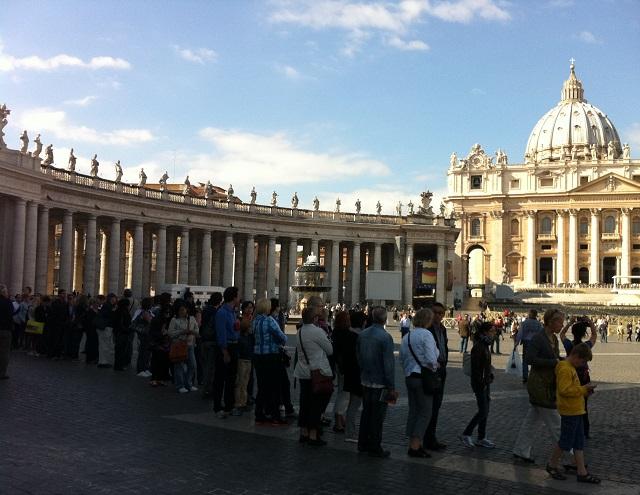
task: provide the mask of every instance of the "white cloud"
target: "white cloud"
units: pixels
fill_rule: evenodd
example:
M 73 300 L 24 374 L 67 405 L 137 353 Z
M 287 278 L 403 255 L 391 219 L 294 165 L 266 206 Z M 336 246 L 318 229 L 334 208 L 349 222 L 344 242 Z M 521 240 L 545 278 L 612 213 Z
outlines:
M 89 105 L 98 98 L 95 96 L 90 95 L 85 97 L 77 99 L 65 100 L 64 103 L 68 105 L 71 105 L 85 107 Z
M 640 122 L 636 122 L 631 124 L 629 128 L 625 130 L 624 135 L 625 140 L 630 144 L 632 152 L 636 150 L 640 149 Z
M 174 44 L 173 48 L 178 55 L 183 59 L 190 62 L 199 64 L 203 65 L 208 62 L 213 62 L 217 60 L 218 54 L 213 50 L 206 48 L 201 47 L 196 49 L 184 48 Z
M 78 126 L 69 122 L 64 111 L 47 108 L 38 108 L 25 111 L 20 117 L 18 127 L 33 132 L 43 134 L 43 142 L 47 139 L 44 133 L 51 133 L 54 137 L 68 141 L 117 145 L 133 145 L 153 141 L 155 138 L 149 129 L 118 129 L 110 131 L 100 131 L 84 126 Z
M 303 78 L 302 74 L 298 70 L 293 67 L 289 65 L 277 65 L 275 68 L 287 78 L 291 80 L 299 80 Z
M 548 2 L 547 6 L 551 8 L 566 8 L 571 7 L 575 4 L 575 0 L 552 0 Z
M 466 0 L 444 1 L 416 0 L 401 0 L 393 2 L 384 2 L 380 1 L 367 3 L 344 0 L 276 0 L 276 8 L 269 19 L 274 24 L 291 24 L 316 30 L 332 29 L 345 31 L 347 35 L 346 43 L 342 50 L 343 55 L 351 57 L 358 53 L 372 32 L 400 35 L 404 35 L 415 25 L 421 23 L 426 15 L 448 22 L 469 23 L 476 19 L 495 21 L 508 21 L 511 17 L 508 11 L 493 0 Z M 425 42 L 417 40 L 405 42 L 398 35 L 387 40 L 387 44 L 403 50 L 425 50 L 429 48 Z
M 429 45 L 424 42 L 419 40 L 405 41 L 398 37 L 393 37 L 387 40 L 388 45 L 403 51 L 427 51 L 430 49 Z
M 18 70 L 51 71 L 67 67 L 94 70 L 104 69 L 125 70 L 131 68 L 131 64 L 127 61 L 121 58 L 106 56 L 102 56 L 94 57 L 87 61 L 84 61 L 77 57 L 65 54 L 60 54 L 49 58 L 45 58 L 35 55 L 19 58 L 4 52 L 4 46 L 0 41 L 0 72 L 12 72 Z
M 200 137 L 213 144 L 215 148 L 211 154 L 203 154 L 185 158 L 190 165 L 189 174 L 192 179 L 204 182 L 208 180 L 217 181 L 222 177 L 225 182 L 232 183 L 240 192 L 244 187 L 248 191 L 252 185 L 258 184 L 264 187 L 273 187 L 277 185 L 306 184 L 330 181 L 347 181 L 357 177 L 375 177 L 391 175 L 390 169 L 386 164 L 359 153 L 318 153 L 306 150 L 295 144 L 283 133 L 264 135 L 209 127 L 200 131 Z
M 579 40 L 585 43 L 590 44 L 601 44 L 602 42 L 600 39 L 595 36 L 592 32 L 588 31 L 582 31 L 575 36 L 578 40 Z
M 480 88 L 472 88 L 471 90 L 471 94 L 476 95 L 485 95 L 486 93 L 485 91 Z

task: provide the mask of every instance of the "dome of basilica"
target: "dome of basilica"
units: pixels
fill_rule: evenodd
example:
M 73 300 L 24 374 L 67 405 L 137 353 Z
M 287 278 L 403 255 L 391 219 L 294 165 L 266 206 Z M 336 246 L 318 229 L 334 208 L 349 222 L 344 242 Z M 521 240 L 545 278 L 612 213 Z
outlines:
M 570 67 L 570 76 L 563 84 L 561 101 L 541 118 L 531 132 L 525 152 L 525 161 L 534 163 L 567 159 L 592 159 L 595 155 L 599 158 L 605 158 L 613 152 L 613 158 L 619 157 L 622 152 L 621 144 L 617 130 L 605 113 L 584 99 L 584 91 L 581 81 L 576 78 L 573 61 Z

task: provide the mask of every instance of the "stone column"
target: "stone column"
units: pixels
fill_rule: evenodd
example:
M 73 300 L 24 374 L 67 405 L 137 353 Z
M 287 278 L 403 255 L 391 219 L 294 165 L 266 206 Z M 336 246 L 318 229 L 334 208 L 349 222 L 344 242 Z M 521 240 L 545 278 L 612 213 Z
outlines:
M 381 270 L 382 268 L 382 244 L 378 242 L 376 242 L 374 246 L 373 267 L 374 270 Z
M 289 251 L 285 247 L 285 245 L 282 241 L 280 245 L 279 266 L 279 275 L 278 279 L 279 283 L 279 299 L 281 306 L 283 309 L 288 307 L 289 298 L 288 273 L 288 259 Z
M 266 277 L 266 297 L 270 298 L 275 296 L 275 263 L 276 243 L 276 239 L 273 235 L 268 238 L 267 262 Z
M 17 293 L 21 293 L 23 288 L 23 277 L 25 254 L 26 201 L 19 198 L 15 200 L 14 215 L 14 222 L 13 241 L 11 261 L 11 283 L 10 294 L 13 295 Z
M 402 236 L 395 236 L 394 240 L 393 249 L 393 271 L 399 272 L 403 273 L 403 269 L 402 248 Z M 400 294 L 400 299 L 394 302 L 398 306 L 403 304 L 404 299 L 402 294 Z M 403 289 L 404 291 L 404 284 Z
M 47 294 L 48 260 L 49 236 L 49 208 L 46 206 L 42 206 L 40 212 L 38 224 L 37 251 L 35 292 L 43 294 Z
M 254 300 L 254 289 L 255 267 L 255 240 L 253 234 L 248 234 L 246 239 L 244 277 L 244 285 L 243 289 L 244 293 L 244 299 L 252 301 Z
M 92 214 L 89 214 L 87 220 L 86 235 L 85 254 L 83 280 L 83 285 L 84 293 L 92 296 L 96 296 L 96 285 L 95 281 L 96 275 L 97 235 L 97 222 L 96 215 Z
M 72 280 L 73 246 L 74 235 L 73 224 L 73 217 L 71 211 L 65 210 L 63 214 L 62 229 L 62 234 L 60 248 L 60 265 L 58 287 L 65 290 L 70 291 L 72 290 Z
M 413 283 L 414 263 L 413 244 L 407 242 L 405 249 L 404 283 L 404 305 L 413 305 Z
M 288 286 L 290 287 L 296 284 L 295 273 L 297 266 L 297 253 L 298 243 L 297 239 L 289 239 L 288 266 L 287 275 L 288 281 Z M 295 302 L 293 298 L 294 294 L 291 294 L 291 296 L 289 299 L 289 307 L 292 308 Z
M 352 250 L 351 271 L 351 291 L 352 289 L 351 298 L 351 303 L 352 305 L 360 303 L 360 276 L 361 254 L 361 242 L 354 242 Z
M 36 269 L 38 230 L 38 204 L 32 201 L 27 205 L 26 216 L 26 227 L 25 250 L 23 278 L 23 285 L 34 288 L 36 276 Z
M 108 269 L 108 292 L 114 293 L 119 296 L 120 290 L 119 284 L 120 276 L 119 272 L 120 268 L 121 228 L 120 219 L 115 218 L 112 220 L 109 238 Z
M 570 284 L 574 284 L 578 283 L 578 269 L 577 265 L 578 251 L 578 232 L 577 211 L 572 208 L 569 212 L 569 235 L 568 258 L 568 281 Z
M 233 282 L 234 256 L 233 232 L 225 232 L 224 257 L 223 280 L 224 287 L 230 287 Z
M 144 233 L 143 244 L 143 265 L 142 288 L 142 296 L 147 298 L 150 294 L 151 286 L 151 260 L 153 249 L 153 233 L 148 226 Z
M 190 237 L 189 249 L 188 253 L 189 257 L 188 280 L 189 285 L 198 285 L 198 279 L 199 275 L 198 262 L 199 258 L 198 253 L 199 245 L 200 247 L 202 242 L 198 243 L 197 233 L 195 231 Z
M 214 232 L 212 236 L 212 240 L 213 246 L 212 245 L 211 270 L 211 284 L 218 287 L 222 285 L 222 279 L 221 268 L 223 249 L 222 242 L 221 238 L 219 234 Z
M 178 282 L 179 284 L 188 285 L 189 283 L 189 229 L 185 227 L 182 230 L 180 238 L 181 239 L 180 246 L 179 269 Z
M 163 288 L 166 282 L 166 272 L 167 250 L 167 230 L 165 225 L 159 225 L 157 230 L 156 247 L 156 280 L 154 285 L 154 289 L 156 294 L 163 292 Z
M 527 219 L 527 247 L 526 266 L 525 283 L 530 286 L 536 285 L 536 211 L 526 211 Z
M 83 250 L 85 243 L 85 233 L 82 228 L 78 226 L 75 228 L 74 235 L 74 246 L 73 269 L 72 286 L 73 290 L 79 290 L 83 287 L 84 267 L 84 259 Z
M 204 231 L 202 238 L 202 245 L 201 252 L 202 250 L 201 262 L 200 285 L 207 286 L 211 286 L 211 231 Z
M 557 240 L 556 274 L 556 284 L 565 284 L 565 213 L 563 210 L 558 210 L 557 213 L 556 232 Z
M 596 284 L 600 282 L 600 256 L 599 252 L 600 246 L 600 210 L 594 207 L 591 211 L 590 247 L 590 258 L 589 281 L 590 284 Z
M 630 216 L 630 208 L 622 208 L 621 213 L 621 259 L 620 272 L 618 275 L 626 277 L 631 275 L 630 264 L 631 239 Z M 624 279 L 620 282 L 624 284 L 631 282 L 627 279 Z
M 234 286 L 238 287 L 241 295 L 244 293 L 244 274 L 245 264 L 246 244 L 244 236 L 236 236 L 234 243 L 234 273 L 233 282 Z
M 437 246 L 437 270 L 436 293 L 436 300 L 446 306 L 446 279 L 447 251 L 447 246 L 443 244 Z
M 502 284 L 502 268 L 504 264 L 503 249 L 504 244 L 503 239 L 503 222 L 504 215 L 502 210 L 495 210 L 490 212 L 491 232 L 491 243 L 492 249 L 490 261 L 489 279 L 495 284 Z M 445 299 L 437 299 L 445 305 Z M 486 216 L 484 221 L 487 221 Z
M 340 242 L 339 240 L 332 240 L 330 272 L 331 278 L 330 282 L 331 286 L 331 304 L 338 304 L 342 283 L 340 269 L 340 259 L 341 255 Z
M 135 298 L 141 298 L 143 295 L 142 285 L 143 279 L 144 245 L 144 226 L 142 222 L 139 221 L 135 223 L 133 236 L 132 271 L 132 280 L 131 289 Z
M 108 272 L 108 241 L 106 232 L 101 230 L 100 235 L 100 263 L 99 282 L 98 293 L 106 296 L 108 292 L 109 275 Z
M 311 241 L 311 252 L 318 257 L 318 261 L 319 259 L 319 240 L 317 239 L 312 238 Z

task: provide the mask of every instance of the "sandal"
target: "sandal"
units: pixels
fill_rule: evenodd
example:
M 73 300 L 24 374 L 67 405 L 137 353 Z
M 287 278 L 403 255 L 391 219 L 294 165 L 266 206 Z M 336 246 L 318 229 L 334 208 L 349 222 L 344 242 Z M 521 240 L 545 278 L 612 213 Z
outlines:
M 577 475 L 577 481 L 580 482 L 592 484 L 599 484 L 602 482 L 599 478 L 588 473 L 589 474 L 583 475 Z
M 547 464 L 546 467 L 546 471 L 550 474 L 553 479 L 558 480 L 565 480 L 568 478 L 561 473 L 560 473 L 559 469 Z

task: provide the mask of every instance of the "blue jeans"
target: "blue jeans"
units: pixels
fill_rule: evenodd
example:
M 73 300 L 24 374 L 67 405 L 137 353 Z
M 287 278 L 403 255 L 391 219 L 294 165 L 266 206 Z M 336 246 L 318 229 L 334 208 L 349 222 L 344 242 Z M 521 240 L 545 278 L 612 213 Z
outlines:
M 490 387 L 488 386 L 482 390 L 474 391 L 476 398 L 478 409 L 477 413 L 473 417 L 462 434 L 466 436 L 471 436 L 476 426 L 478 426 L 478 440 L 484 439 L 486 434 L 486 425 L 489 412 L 490 396 Z
M 191 389 L 194 383 L 196 364 L 194 346 L 188 346 L 188 354 L 186 362 L 174 363 L 174 383 L 177 389 L 183 388 Z
M 462 353 L 467 352 L 468 343 L 469 337 L 461 337 L 460 346 L 460 352 Z

